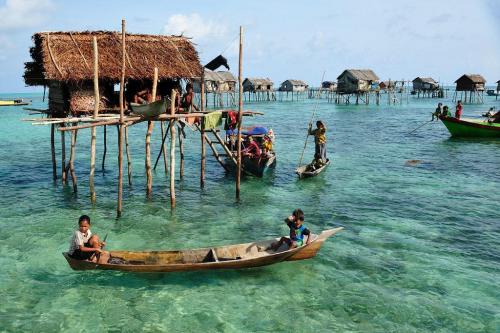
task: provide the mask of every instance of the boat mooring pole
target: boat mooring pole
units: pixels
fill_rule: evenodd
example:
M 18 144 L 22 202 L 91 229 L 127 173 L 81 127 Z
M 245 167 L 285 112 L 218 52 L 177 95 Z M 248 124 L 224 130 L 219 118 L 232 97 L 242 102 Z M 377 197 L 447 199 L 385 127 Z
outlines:
M 120 84 L 120 114 L 119 137 L 119 146 L 118 157 L 119 171 L 118 188 L 117 217 L 121 217 L 122 207 L 122 201 L 123 179 L 123 142 L 124 102 L 124 90 L 125 68 L 125 21 L 126 20 L 122 19 L 122 64 Z
M 239 52 L 239 73 L 238 77 L 239 91 L 239 96 L 238 119 L 238 124 L 237 147 L 237 160 L 236 183 L 236 199 L 239 200 L 240 198 L 240 193 L 241 171 L 241 143 L 242 137 L 241 139 L 242 115 L 243 102 L 242 91 L 242 63 L 243 41 L 243 28 L 244 27 L 240 26 Z

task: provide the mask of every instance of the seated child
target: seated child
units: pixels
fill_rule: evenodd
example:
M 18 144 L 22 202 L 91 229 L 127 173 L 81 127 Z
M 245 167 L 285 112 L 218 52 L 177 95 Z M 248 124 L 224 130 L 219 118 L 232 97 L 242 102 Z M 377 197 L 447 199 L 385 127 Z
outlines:
M 78 230 L 75 230 L 70 243 L 70 247 L 68 252 L 69 256 L 75 259 L 82 260 L 90 260 L 94 254 L 102 252 L 101 247 L 105 245 L 105 242 L 100 242 L 98 235 L 93 235 L 90 230 L 90 217 L 86 215 L 82 215 L 78 222 L 79 226 Z
M 314 171 L 320 168 L 325 164 L 318 153 L 316 153 L 313 160 L 312 161 L 307 167 L 306 170 L 309 171 Z
M 284 243 L 288 244 L 288 249 L 290 249 L 302 246 L 304 241 L 304 235 L 307 236 L 306 244 L 310 243 L 311 239 L 310 234 L 311 236 L 310 230 L 303 226 L 304 217 L 304 213 L 301 209 L 297 209 L 293 211 L 292 215 L 285 219 L 285 222 L 290 229 L 289 237 L 282 237 L 279 241 L 272 244 L 271 249 L 276 251 Z

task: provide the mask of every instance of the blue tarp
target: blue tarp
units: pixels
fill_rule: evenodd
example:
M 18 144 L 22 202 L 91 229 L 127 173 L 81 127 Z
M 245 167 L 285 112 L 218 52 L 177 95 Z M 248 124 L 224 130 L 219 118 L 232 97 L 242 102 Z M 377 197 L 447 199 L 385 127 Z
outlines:
M 242 135 L 247 135 L 245 136 L 252 135 L 264 135 L 268 133 L 268 129 L 262 126 L 253 126 L 255 127 L 246 128 L 242 130 Z M 235 135 L 239 132 L 238 131 L 237 129 L 232 130 L 230 129 L 226 131 L 227 136 L 228 135 Z

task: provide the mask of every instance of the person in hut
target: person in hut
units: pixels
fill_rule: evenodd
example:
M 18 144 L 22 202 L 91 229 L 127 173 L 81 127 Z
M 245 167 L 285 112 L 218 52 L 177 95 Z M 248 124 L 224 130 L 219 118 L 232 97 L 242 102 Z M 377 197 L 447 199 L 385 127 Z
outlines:
M 188 83 L 186 86 L 186 93 L 182 96 L 181 103 L 181 107 L 186 111 L 190 112 L 192 107 L 193 108 L 197 111 L 199 111 L 198 107 L 194 104 L 194 92 L 192 84 Z
M 311 234 L 310 230 L 303 225 L 304 219 L 304 212 L 300 209 L 295 209 L 291 216 L 287 217 L 284 221 L 290 230 L 289 237 L 282 237 L 279 241 L 272 244 L 270 248 L 275 251 L 279 249 L 283 243 L 287 244 L 289 249 L 295 248 L 304 245 L 304 236 L 307 236 L 307 240 L 305 244 L 309 244 L 311 240 Z
M 441 102 L 439 102 L 437 107 L 434 113 L 432 113 L 432 117 L 431 121 L 434 121 L 434 119 L 439 120 L 439 118 L 443 113 L 443 106 Z
M 321 158 L 324 164 L 327 160 L 326 153 L 326 128 L 323 122 L 319 120 L 316 123 L 316 129 L 312 130 L 312 127 L 310 123 L 309 126 L 308 131 L 309 135 L 314 135 L 315 141 L 315 155 L 318 154 Z
M 81 215 L 78 221 L 78 230 L 75 230 L 72 237 L 70 242 L 70 246 L 68 252 L 69 256 L 75 259 L 82 260 L 90 260 L 96 257 L 95 254 L 102 252 L 102 247 L 105 246 L 105 242 L 101 242 L 97 234 L 92 234 L 90 227 L 90 217 L 86 215 Z
M 459 120 L 461 118 L 462 112 L 462 104 L 461 100 L 458 100 L 456 107 L 455 118 Z
M 252 136 L 248 136 L 247 141 L 246 147 L 242 150 L 242 154 L 243 156 L 247 156 L 251 158 L 259 158 L 261 154 L 261 150 L 258 144 L 254 139 Z

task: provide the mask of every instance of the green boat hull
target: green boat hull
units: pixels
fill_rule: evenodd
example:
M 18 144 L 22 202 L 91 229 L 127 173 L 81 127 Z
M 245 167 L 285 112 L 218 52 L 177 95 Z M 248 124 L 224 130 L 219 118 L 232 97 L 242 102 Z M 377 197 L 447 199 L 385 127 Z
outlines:
M 479 138 L 486 137 L 491 138 L 495 137 L 500 138 L 500 123 L 488 124 L 490 123 L 480 120 L 459 120 L 455 118 L 451 117 L 441 117 L 440 119 L 447 128 L 450 133 L 453 137 L 466 137 Z

